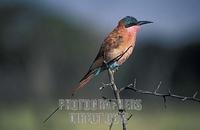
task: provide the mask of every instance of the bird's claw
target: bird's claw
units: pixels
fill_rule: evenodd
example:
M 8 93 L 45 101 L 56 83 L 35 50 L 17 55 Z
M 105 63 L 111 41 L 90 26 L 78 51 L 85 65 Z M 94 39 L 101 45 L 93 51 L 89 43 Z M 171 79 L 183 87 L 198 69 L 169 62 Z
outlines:
M 119 67 L 117 67 L 111 71 L 113 71 L 113 73 L 114 73 L 118 71 L 119 69 Z

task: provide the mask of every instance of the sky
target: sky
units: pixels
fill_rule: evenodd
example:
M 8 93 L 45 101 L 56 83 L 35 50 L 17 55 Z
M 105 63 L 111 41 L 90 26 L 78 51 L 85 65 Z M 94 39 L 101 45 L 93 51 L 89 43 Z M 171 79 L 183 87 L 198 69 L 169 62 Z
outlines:
M 90 21 L 96 25 L 104 27 L 101 29 L 111 28 L 115 22 L 126 15 L 130 15 L 143 20 L 150 20 L 156 23 L 157 27 L 165 29 L 168 32 L 177 31 L 181 31 L 193 24 L 199 24 L 200 17 L 198 12 L 200 11 L 200 2 L 197 0 L 189 0 L 191 1 L 185 0 L 152 0 L 148 1 L 142 0 L 137 0 L 115 1 L 111 0 L 106 2 L 105 0 L 101 1 L 83 0 L 85 1 L 79 2 L 75 0 L 71 1 L 63 0 L 43 0 L 42 3 L 49 7 L 53 8 L 64 15 L 69 13 L 77 17 L 82 20 Z M 175 31 L 174 28 L 178 28 Z
M 82 22 L 89 23 L 92 28 L 96 29 L 103 34 L 110 31 L 114 27 L 115 27 L 118 21 L 125 16 L 129 15 L 135 17 L 139 20 L 144 20 L 153 21 L 154 24 L 146 26 L 142 32 L 145 35 L 149 35 L 149 33 L 156 32 L 157 34 L 161 34 L 166 35 L 166 39 L 174 38 L 179 39 L 183 37 L 187 32 L 193 29 L 200 29 L 200 16 L 198 12 L 200 12 L 200 1 L 198 0 L 138 0 L 134 0 L 119 1 L 121 0 L 116 1 L 112 0 L 108 1 L 104 0 L 99 1 L 89 0 L 80 1 L 74 0 L 68 1 L 70 0 L 44 0 L 39 3 L 53 9 L 63 16 L 71 15 L 75 17 L 77 24 L 81 24 Z
M 175 39 L 177 40 L 183 38 L 185 34 L 189 31 L 194 30 L 200 30 L 200 14 L 199 16 L 200 8 L 200 1 L 198 0 L 137 0 L 126 0 L 122 1 L 118 0 L 112 0 L 108 1 L 104 0 L 99 1 L 89 0 L 40 0 L 36 1 L 26 0 L 19 0 L 23 3 L 30 3 L 47 11 L 51 11 L 51 13 L 56 13 L 54 14 L 59 15 L 69 21 L 73 21 L 75 24 L 88 26 L 94 30 L 100 32 L 100 34 L 104 35 L 112 30 L 120 19 L 128 15 L 133 16 L 139 20 L 144 20 L 153 21 L 154 24 L 146 26 L 142 31 L 143 35 L 160 34 L 164 35 L 166 39 Z M 179 41 L 175 44 L 181 44 Z M 172 46 L 175 43 L 171 42 Z

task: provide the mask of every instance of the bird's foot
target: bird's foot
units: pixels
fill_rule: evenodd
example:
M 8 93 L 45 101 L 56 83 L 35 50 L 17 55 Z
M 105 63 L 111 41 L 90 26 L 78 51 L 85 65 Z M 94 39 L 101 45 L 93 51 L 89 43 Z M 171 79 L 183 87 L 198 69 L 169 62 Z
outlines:
M 103 64 L 105 64 L 105 67 L 108 68 L 109 68 L 108 61 L 107 63 L 104 59 Z
M 114 73 L 118 71 L 119 69 L 119 67 L 117 67 L 111 71 L 113 71 L 113 73 Z

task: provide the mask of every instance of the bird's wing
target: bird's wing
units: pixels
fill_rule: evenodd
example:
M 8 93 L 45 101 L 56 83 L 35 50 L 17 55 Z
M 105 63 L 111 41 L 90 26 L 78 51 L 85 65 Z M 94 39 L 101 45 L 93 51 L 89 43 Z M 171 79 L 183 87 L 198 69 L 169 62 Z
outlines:
M 103 65 L 104 60 L 103 55 L 103 51 L 102 53 L 101 48 L 97 55 L 90 67 L 89 70 L 90 71 L 91 71 L 100 67 Z
M 115 48 L 119 46 L 120 43 L 121 45 L 122 40 L 122 36 L 119 36 L 112 32 L 104 41 L 102 44 L 100 49 L 96 57 L 93 62 L 88 71 L 80 81 L 78 85 L 75 88 L 73 92 L 73 94 L 81 88 L 85 86 L 85 84 L 87 84 L 93 77 L 97 75 L 105 69 L 104 66 L 104 61 L 108 51 L 110 51 Z
M 105 39 L 103 42 L 97 55 L 89 69 L 89 71 L 91 71 L 98 68 L 103 66 L 104 64 L 104 59 L 107 63 L 107 60 L 111 60 L 113 59 L 108 59 L 106 58 L 108 53 L 119 46 L 123 41 L 123 32 L 119 31 L 116 27 Z

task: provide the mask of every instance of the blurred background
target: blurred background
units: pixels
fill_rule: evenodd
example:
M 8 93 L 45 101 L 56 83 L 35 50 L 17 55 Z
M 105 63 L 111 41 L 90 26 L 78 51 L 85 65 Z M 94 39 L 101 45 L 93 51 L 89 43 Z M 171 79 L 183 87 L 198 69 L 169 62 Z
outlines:
M 200 89 L 200 21 L 200 2 L 197 0 L 154 0 L 148 1 L 142 0 L 112 1 L 95 1 L 87 0 L 83 1 L 51 0 L 34 1 L 30 0 L 0 0 L 0 103 L 0 130 L 27 130 L 44 129 L 48 130 L 61 129 L 66 130 L 70 129 L 75 130 L 92 129 L 93 125 L 75 125 L 70 123 L 67 115 L 67 111 L 60 111 L 48 122 L 44 126 L 41 121 L 56 107 L 60 98 L 69 98 L 73 87 L 82 77 L 86 72 L 95 57 L 102 42 L 106 35 L 116 26 L 118 21 L 125 16 L 129 15 L 135 17 L 139 20 L 144 20 L 153 21 L 154 23 L 142 27 L 138 35 L 136 47 L 134 53 L 115 75 L 117 86 L 122 87 L 133 82 L 135 77 L 137 80 L 137 87 L 141 89 L 153 91 L 161 80 L 163 83 L 159 91 L 165 93 L 169 89 L 174 93 L 181 95 L 190 96 Z M 195 102 L 188 101 L 184 102 L 169 98 L 167 101 L 167 109 L 164 109 L 162 98 L 137 94 L 126 90 L 122 95 L 125 98 L 142 99 L 142 103 L 143 107 L 142 111 L 133 111 L 133 116 L 129 123 L 129 129 L 147 130 L 169 130 L 174 129 L 179 130 L 199 130 L 200 126 L 199 122 L 200 118 L 200 104 Z M 103 73 L 91 82 L 83 89 L 78 92 L 75 98 L 101 98 L 98 88 L 102 85 L 101 82 L 108 83 L 107 73 Z M 95 125 L 95 129 L 109 129 L 106 124 Z M 104 95 L 108 97 L 112 97 L 112 91 L 105 88 Z M 119 124 L 112 129 L 121 129 Z

